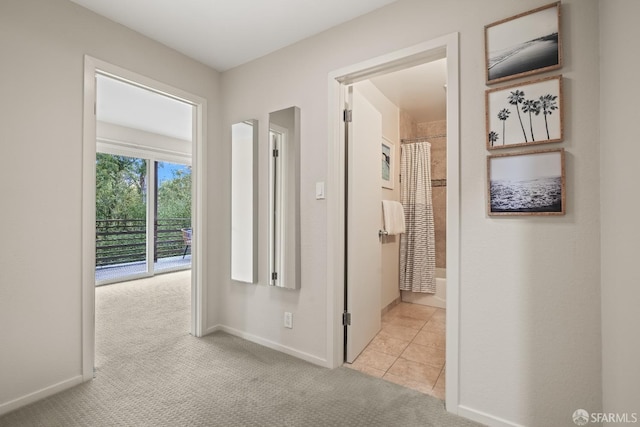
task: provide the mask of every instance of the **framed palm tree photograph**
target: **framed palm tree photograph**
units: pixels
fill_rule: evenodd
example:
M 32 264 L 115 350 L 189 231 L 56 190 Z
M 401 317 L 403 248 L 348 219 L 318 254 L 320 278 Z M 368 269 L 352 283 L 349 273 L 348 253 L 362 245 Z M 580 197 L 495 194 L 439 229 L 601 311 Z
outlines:
M 486 148 L 490 150 L 538 144 L 560 142 L 564 139 L 563 114 L 562 75 L 560 75 L 488 90 L 485 94 L 486 112 Z
M 565 158 L 564 149 L 551 149 L 525 152 L 493 155 L 488 156 L 487 161 L 488 189 L 488 215 L 564 215 L 566 207 L 565 194 Z
M 562 65 L 562 48 L 560 26 L 560 2 L 556 2 L 485 26 L 486 83 L 490 84 L 552 70 L 559 69 Z

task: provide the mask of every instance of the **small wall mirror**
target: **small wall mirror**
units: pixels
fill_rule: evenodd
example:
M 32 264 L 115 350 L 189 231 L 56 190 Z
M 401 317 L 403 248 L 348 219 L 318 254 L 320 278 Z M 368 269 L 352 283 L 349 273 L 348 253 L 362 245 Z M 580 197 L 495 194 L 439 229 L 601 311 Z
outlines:
M 300 285 L 300 132 L 300 109 L 296 107 L 292 107 L 269 114 L 269 132 L 270 154 L 271 158 L 269 170 L 269 211 L 270 215 L 269 228 L 269 277 L 271 285 L 291 289 L 298 289 Z
M 257 251 L 258 187 L 257 183 L 258 169 L 258 120 L 247 120 L 232 125 L 232 154 L 231 229 L 231 279 L 237 281 L 251 283 L 256 283 L 258 275 Z

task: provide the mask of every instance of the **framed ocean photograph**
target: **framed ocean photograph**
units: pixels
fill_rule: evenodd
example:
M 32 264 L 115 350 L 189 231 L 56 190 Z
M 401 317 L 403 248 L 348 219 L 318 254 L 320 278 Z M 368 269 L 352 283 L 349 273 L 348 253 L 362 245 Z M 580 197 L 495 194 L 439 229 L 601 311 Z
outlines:
M 556 2 L 485 26 L 486 83 L 490 84 L 552 70 L 559 69 L 562 65 L 562 46 L 560 26 L 560 16 L 561 2 Z
M 488 90 L 485 92 L 486 114 L 486 149 L 491 150 L 538 144 L 561 142 L 564 138 L 562 76 L 560 75 Z
M 564 149 L 550 149 L 518 153 L 491 155 L 487 157 L 488 191 L 488 215 L 492 216 L 505 215 L 564 215 L 566 206 L 565 197 L 565 160 Z
M 382 186 L 383 188 L 392 189 L 394 188 L 394 159 L 395 161 L 394 144 L 390 141 L 383 137 L 381 147 L 381 170 Z

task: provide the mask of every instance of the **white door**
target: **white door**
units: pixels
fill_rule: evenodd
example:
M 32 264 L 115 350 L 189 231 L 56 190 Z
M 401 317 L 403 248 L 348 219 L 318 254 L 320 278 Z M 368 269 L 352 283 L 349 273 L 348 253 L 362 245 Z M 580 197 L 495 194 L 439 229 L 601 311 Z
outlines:
M 346 332 L 346 361 L 351 364 L 380 330 L 381 318 L 381 245 L 378 233 L 380 227 L 381 209 L 381 161 L 382 121 L 381 114 L 351 85 L 348 92 L 349 107 L 352 111 L 352 120 L 348 125 L 348 138 L 347 229 L 347 283 L 346 304 L 351 320 Z

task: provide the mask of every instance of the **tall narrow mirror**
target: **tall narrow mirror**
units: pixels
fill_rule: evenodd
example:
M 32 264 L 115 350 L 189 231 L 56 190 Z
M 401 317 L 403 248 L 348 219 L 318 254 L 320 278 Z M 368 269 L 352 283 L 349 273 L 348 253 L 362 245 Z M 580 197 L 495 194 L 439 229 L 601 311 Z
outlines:
M 300 109 L 296 107 L 291 107 L 286 109 L 270 113 L 269 117 L 270 167 L 269 201 L 270 206 L 269 237 L 269 257 L 270 285 L 292 289 L 298 289 L 300 285 L 300 131 Z
M 237 281 L 251 283 L 256 283 L 258 274 L 257 251 L 257 231 L 258 187 L 257 183 L 258 153 L 257 145 L 258 137 L 258 120 L 247 120 L 232 125 L 232 154 L 231 229 L 231 279 Z

